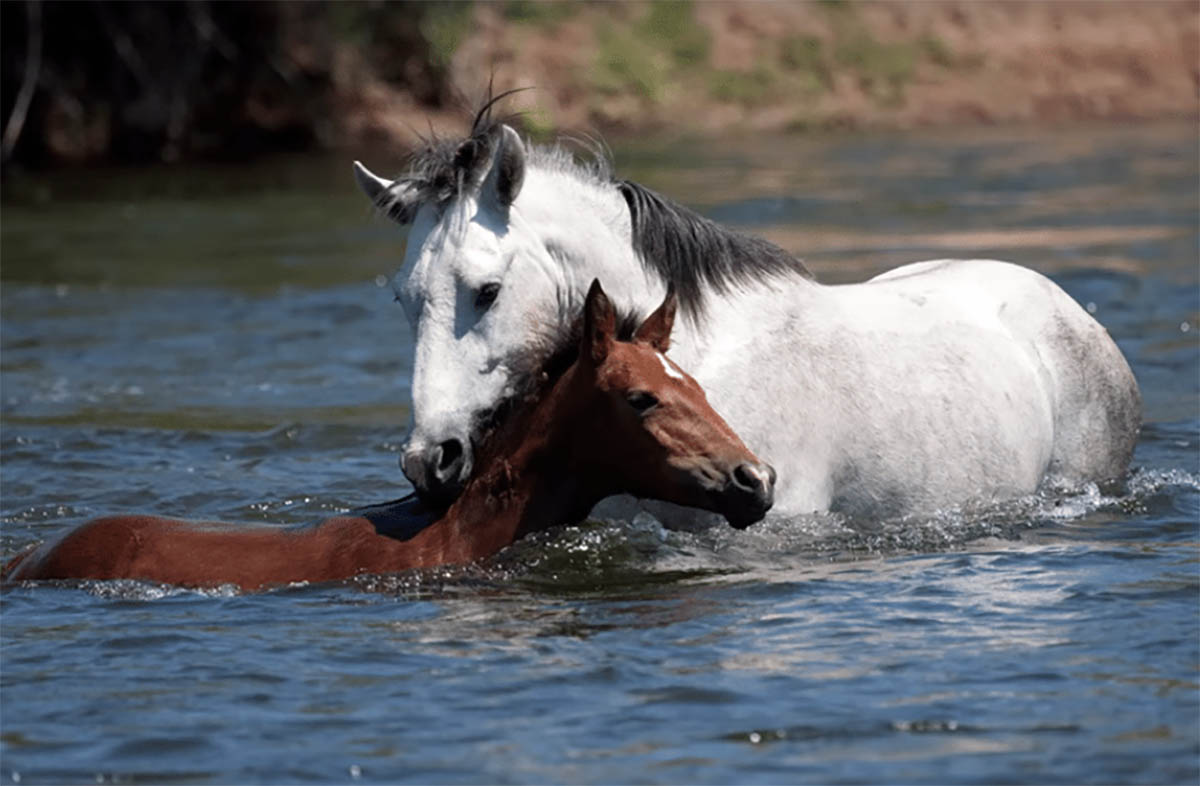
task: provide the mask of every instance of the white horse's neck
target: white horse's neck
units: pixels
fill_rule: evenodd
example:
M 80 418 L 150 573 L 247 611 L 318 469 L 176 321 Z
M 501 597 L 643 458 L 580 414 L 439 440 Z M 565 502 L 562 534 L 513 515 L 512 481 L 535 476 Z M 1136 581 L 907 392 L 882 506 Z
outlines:
M 539 237 L 560 268 L 555 272 L 562 295 L 563 316 L 574 318 L 593 279 L 599 279 L 610 297 L 623 308 L 648 315 L 661 302 L 666 290 L 665 284 L 640 263 L 630 242 L 631 228 L 628 208 L 620 194 L 610 185 L 588 182 L 573 173 L 530 168 L 520 197 L 509 219 L 523 225 L 513 226 L 516 231 Z
M 629 203 L 612 181 L 588 179 L 575 172 L 530 168 L 513 220 L 526 224 L 518 230 L 536 232 L 560 260 L 561 288 L 572 295 L 564 299 L 564 314 L 576 314 L 581 297 L 593 279 L 598 277 L 617 305 L 640 316 L 648 315 L 663 299 L 668 283 L 640 259 L 635 249 Z M 676 322 L 670 354 L 684 368 L 698 368 L 714 343 L 725 344 L 746 332 L 744 300 L 763 301 L 779 311 L 781 287 L 799 287 L 808 291 L 818 288 L 814 282 L 798 275 L 757 280 L 750 278 L 724 293 L 704 292 L 704 312 L 694 317 L 686 314 Z

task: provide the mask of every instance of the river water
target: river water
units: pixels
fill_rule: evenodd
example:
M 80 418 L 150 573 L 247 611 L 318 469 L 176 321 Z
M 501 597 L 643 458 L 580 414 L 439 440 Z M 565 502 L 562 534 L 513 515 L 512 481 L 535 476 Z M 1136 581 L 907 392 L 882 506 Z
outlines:
M 853 281 L 906 261 L 950 255 L 1004 257 L 1045 271 L 1097 316 L 1126 352 L 1144 390 L 1146 423 L 1126 484 L 1056 490 L 991 508 L 895 522 L 812 517 L 736 531 L 667 532 L 650 518 L 566 527 L 518 544 L 486 564 L 240 596 L 117 582 L 6 588 L 0 595 L 0 779 L 19 783 L 194 782 L 1195 783 L 1200 775 L 1200 279 L 1195 128 L 1159 126 L 734 141 L 710 145 L 654 143 L 617 149 L 618 170 L 724 221 L 766 235 L 806 258 L 823 281 Z M 88 517 L 118 510 L 295 524 L 406 492 L 396 461 L 407 413 L 412 338 L 385 282 L 400 260 L 403 234 L 372 215 L 352 185 L 347 161 L 287 159 L 260 165 L 77 173 L 9 180 L 3 212 L 0 544 L 5 558 Z

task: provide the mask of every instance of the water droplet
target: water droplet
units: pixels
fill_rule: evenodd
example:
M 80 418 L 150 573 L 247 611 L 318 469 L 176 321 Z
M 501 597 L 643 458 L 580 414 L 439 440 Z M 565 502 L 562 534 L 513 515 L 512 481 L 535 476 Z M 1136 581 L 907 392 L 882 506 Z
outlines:
M 66 296 L 69 292 L 69 286 L 65 284 L 59 284 L 55 286 L 55 293 L 57 297 L 61 298 Z
M 753 744 L 759 744 L 762 739 L 761 734 L 757 732 L 751 732 L 749 735 L 749 741 Z
M 356 764 L 349 766 L 349 773 L 352 778 L 360 778 L 362 774 L 362 771 L 360 766 Z
M 1180 332 L 1187 333 L 1190 329 L 1190 322 L 1185 321 L 1180 324 Z
M 377 274 L 375 277 L 374 282 L 376 286 L 381 288 L 386 286 L 388 280 L 386 276 L 382 274 Z
M 1095 314 L 1097 310 L 1097 306 L 1096 303 L 1089 301 L 1086 305 L 1086 309 L 1089 314 Z
M 21 779 L 21 774 L 17 771 L 13 771 L 11 774 L 11 778 L 14 783 L 20 783 Z

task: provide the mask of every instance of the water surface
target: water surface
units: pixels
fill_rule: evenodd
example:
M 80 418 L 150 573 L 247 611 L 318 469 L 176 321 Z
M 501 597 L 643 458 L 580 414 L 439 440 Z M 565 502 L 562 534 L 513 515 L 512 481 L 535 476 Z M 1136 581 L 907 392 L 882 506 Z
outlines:
M 1057 490 L 993 507 L 896 522 L 812 518 L 696 533 L 667 532 L 649 517 L 564 528 L 521 542 L 483 565 L 294 588 L 253 596 L 185 591 L 126 582 L 9 588 L 0 595 L 0 776 L 10 782 L 822 782 L 1195 783 L 1200 776 L 1200 551 L 1200 292 L 1194 128 L 1164 127 L 733 141 L 705 146 L 652 143 L 617 150 L 618 170 L 728 223 L 768 236 L 804 257 L 824 281 L 857 280 L 909 260 L 952 255 L 1009 258 L 1048 273 L 1106 326 L 1131 361 L 1145 396 L 1146 425 L 1126 484 Z M 403 233 L 373 216 L 350 180 L 348 162 L 284 159 L 261 166 L 63 174 L 6 184 L 0 296 L 0 546 L 5 557 L 96 514 L 125 511 L 294 523 L 408 491 L 395 463 L 407 416 L 412 338 L 385 282 L 400 261 Z

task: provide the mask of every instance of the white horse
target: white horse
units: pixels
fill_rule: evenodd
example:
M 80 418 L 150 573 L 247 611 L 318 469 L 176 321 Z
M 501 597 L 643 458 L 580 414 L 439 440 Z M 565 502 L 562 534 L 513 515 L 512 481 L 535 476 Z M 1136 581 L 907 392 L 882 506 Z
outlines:
M 410 430 L 400 463 L 421 494 L 448 499 L 457 494 L 472 468 L 473 447 L 502 410 L 570 339 L 590 281 L 599 278 L 615 303 L 635 317 L 650 313 L 673 286 L 683 312 L 672 339 L 671 360 L 702 383 L 712 403 L 754 452 L 777 468 L 776 512 L 787 515 L 830 510 L 865 516 L 888 516 L 1031 493 L 1047 478 L 1074 483 L 1119 477 L 1130 461 L 1140 424 L 1140 394 L 1130 369 L 1108 333 L 1053 282 L 1028 268 L 991 260 L 940 260 L 909 264 L 860 284 L 822 286 L 795 258 L 764 240 L 731 232 L 638 184 L 613 178 L 603 155 L 585 164 L 561 148 L 529 145 L 484 111 L 467 139 L 433 143 L 413 157 L 408 173 L 391 182 L 355 163 L 357 181 L 373 202 L 400 224 L 411 224 L 404 263 L 393 284 L 416 337 Z

